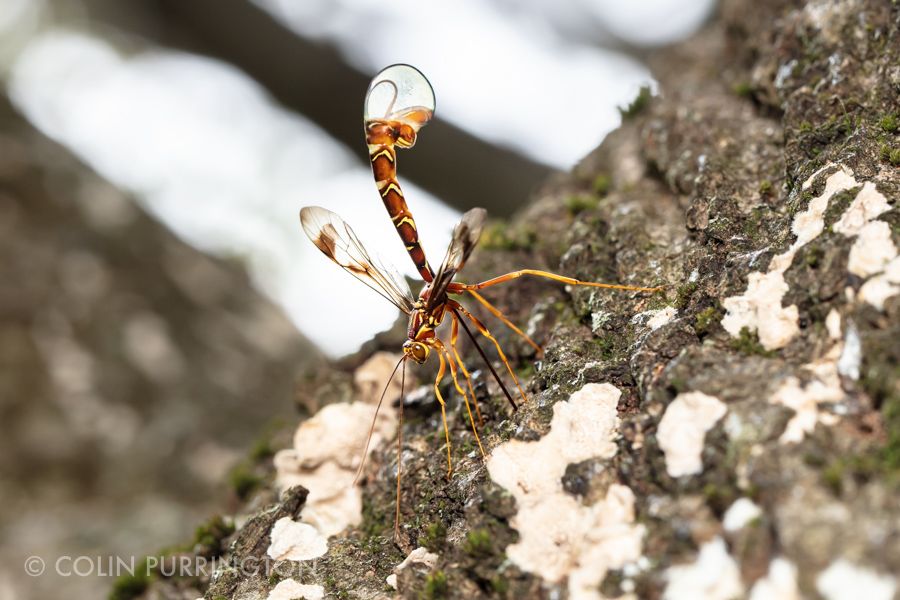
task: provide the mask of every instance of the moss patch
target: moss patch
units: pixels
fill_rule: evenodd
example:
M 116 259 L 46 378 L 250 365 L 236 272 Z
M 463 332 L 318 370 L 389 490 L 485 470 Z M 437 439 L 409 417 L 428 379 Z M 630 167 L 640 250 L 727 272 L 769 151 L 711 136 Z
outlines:
M 756 331 L 752 331 L 746 326 L 742 328 L 738 337 L 731 340 L 731 347 L 746 355 L 752 355 L 754 354 L 769 357 L 773 357 L 777 354 L 775 352 L 766 350 L 759 342 L 759 337 Z

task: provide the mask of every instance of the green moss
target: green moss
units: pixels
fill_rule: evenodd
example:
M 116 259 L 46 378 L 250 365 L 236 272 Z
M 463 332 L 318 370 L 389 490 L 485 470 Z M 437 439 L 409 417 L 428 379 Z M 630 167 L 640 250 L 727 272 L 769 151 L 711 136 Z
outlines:
M 669 386 L 674 390 L 677 395 L 687 390 L 687 380 L 683 377 L 676 375 L 672 376 L 669 382 Z
M 436 600 L 446 598 L 449 590 L 446 575 L 441 571 L 437 571 L 427 576 L 425 586 L 421 594 L 422 600 Z
M 205 553 L 217 556 L 221 554 L 222 550 L 222 540 L 234 533 L 235 529 L 233 522 L 227 522 L 219 515 L 215 515 L 203 524 L 197 527 L 194 538 L 194 545 L 202 546 L 206 551 Z
M 595 209 L 598 204 L 598 199 L 588 196 L 574 195 L 568 198 L 566 202 L 566 210 L 570 215 L 574 216 L 584 211 Z
M 879 453 L 879 457 L 885 469 L 892 471 L 900 470 L 900 366 L 892 365 L 887 361 L 867 366 L 864 376 L 859 383 L 872 399 L 876 406 L 880 407 L 885 430 L 887 434 L 887 442 Z
M 880 147 L 880 155 L 882 160 L 886 162 L 890 162 L 892 165 L 896 166 L 900 165 L 900 149 L 895 149 L 890 146 L 885 144 Z
M 239 465 L 232 470 L 230 477 L 230 483 L 232 488 L 241 500 L 245 500 L 255 491 L 261 487 L 265 479 L 261 476 L 255 475 L 247 465 Z
M 608 173 L 602 172 L 594 177 L 591 188 L 595 194 L 600 197 L 603 197 L 607 195 L 612 187 L 612 178 Z
M 722 316 L 715 307 L 708 307 L 708 308 L 696 315 L 695 330 L 698 336 L 703 336 L 708 334 L 713 325 L 721 320 Z
M 732 505 L 739 495 L 736 489 L 730 486 L 717 485 L 712 482 L 703 487 L 703 492 L 708 504 L 713 511 L 718 514 L 722 514 Z
M 842 191 L 834 195 L 829 201 L 825 212 L 823 216 L 823 220 L 826 226 L 831 226 L 843 215 L 861 189 L 861 185 Z
M 517 379 L 521 382 L 527 381 L 536 374 L 536 369 L 533 362 L 527 362 L 520 368 L 514 370 Z M 485 429 L 487 432 L 487 427 Z
M 426 526 L 423 531 L 424 535 L 418 539 L 419 546 L 425 547 L 428 551 L 440 554 L 444 552 L 447 546 L 446 537 L 446 527 L 439 521 Z M 424 507 L 427 507 L 427 503 L 423 503 Z
M 697 289 L 699 285 L 695 282 L 690 282 L 682 286 L 679 286 L 676 290 L 676 299 L 673 306 L 677 309 L 682 310 L 687 307 L 693 294 Z
M 491 580 L 491 586 L 495 594 L 501 595 L 506 594 L 509 590 L 509 583 L 507 580 L 500 577 L 496 577 Z
M 636 98 L 624 109 L 619 106 L 619 111 L 623 121 L 632 119 L 642 112 L 647 106 L 652 96 L 650 90 L 649 86 L 642 86 Z
M 888 156 L 889 160 L 892 165 L 896 166 L 900 165 L 900 149 L 892 149 Z
M 842 489 L 842 483 L 845 466 L 843 461 L 836 461 L 823 470 L 822 476 L 825 484 L 835 496 L 840 496 Z
M 733 90 L 736 96 L 743 98 L 747 98 L 751 96 L 752 92 L 752 88 L 750 84 L 746 82 L 742 82 L 734 85 Z
M 801 133 L 807 133 L 813 131 L 813 128 L 811 123 L 807 121 L 804 121 L 800 123 L 799 129 Z
M 108 596 L 108 600 L 132 600 L 143 594 L 149 586 L 151 579 L 147 565 L 146 558 L 135 567 L 133 575 L 127 573 L 116 578 L 113 583 L 112 590 Z
M 763 180 L 759 186 L 759 193 L 762 195 L 770 195 L 773 191 L 773 186 L 771 182 L 767 180 Z
M 379 536 L 393 527 L 392 518 L 395 518 L 392 511 L 390 517 L 388 511 L 384 510 L 374 503 L 368 494 L 363 494 L 362 501 L 362 523 L 360 527 L 364 534 L 368 537 L 374 537 Z
M 810 268 L 814 269 L 818 268 L 820 260 L 821 260 L 823 253 L 820 246 L 816 244 L 808 246 L 806 253 L 805 251 L 805 256 L 807 264 Z
M 493 225 L 485 230 L 480 239 L 480 246 L 485 249 L 492 250 L 505 250 L 528 249 L 532 247 L 537 239 L 537 230 L 533 227 L 526 226 L 514 231 L 508 223 L 504 223 L 500 222 Z
M 896 133 L 900 127 L 900 123 L 897 118 L 893 115 L 886 115 L 880 120 L 879 124 L 883 131 L 890 133 Z
M 592 348 L 589 350 L 594 354 L 599 355 L 602 360 L 610 360 L 614 357 L 617 346 L 614 334 L 610 333 L 601 338 L 591 342 Z
M 751 355 L 755 354 L 763 356 L 772 357 L 776 355 L 774 351 L 767 351 L 759 342 L 758 333 L 755 331 L 751 332 L 748 327 L 744 326 L 740 332 L 739 337 L 731 340 L 731 347 L 746 355 Z
M 493 546 L 491 540 L 490 531 L 486 529 L 478 529 L 469 532 L 462 546 L 464 551 L 471 556 L 490 556 L 493 552 Z

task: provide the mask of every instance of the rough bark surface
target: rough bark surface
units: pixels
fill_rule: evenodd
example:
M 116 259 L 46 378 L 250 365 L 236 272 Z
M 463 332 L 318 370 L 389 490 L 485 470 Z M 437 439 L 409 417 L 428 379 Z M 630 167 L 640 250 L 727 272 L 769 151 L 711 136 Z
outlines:
M 666 286 L 665 294 L 570 289 L 538 280 L 519 279 L 484 294 L 546 349 L 541 357 L 499 323 L 491 327 L 519 370 L 530 400 L 513 414 L 484 369 L 474 377 L 487 424 L 481 440 L 488 455 L 511 441 L 530 442 L 546 439 L 555 410 L 588 384 L 610 384 L 620 391 L 614 454 L 570 463 L 559 487 L 583 507 L 594 506 L 625 486 L 634 494 L 635 523 L 643 529 L 640 560 L 603 570 L 592 589 L 573 589 L 574 570 L 551 582 L 516 565 L 508 549 L 524 534 L 510 526 L 522 509 L 508 490 L 491 480 L 462 410 L 449 412 L 454 470 L 449 482 L 438 407 L 429 391 L 404 426 L 401 534 L 392 541 L 398 451 L 394 442 L 376 448 L 363 475 L 363 523 L 330 540 L 327 552 L 298 581 L 322 586 L 326 598 L 633 597 L 702 598 L 769 597 L 778 558 L 797 571 L 783 598 L 837 598 L 841 580 L 872 597 L 893 598 L 900 564 L 900 509 L 897 504 L 900 432 L 900 305 L 890 249 L 900 246 L 898 104 L 900 42 L 897 5 L 875 0 L 815 1 L 727 0 L 707 31 L 652 60 L 662 93 L 626 116 L 625 123 L 569 175 L 552 182 L 514 222 L 488 231 L 461 279 L 472 281 L 520 268 L 545 268 L 587 280 Z M 679 472 L 671 461 L 690 441 L 684 428 L 672 447 L 664 418 L 685 406 L 712 407 L 714 416 L 699 434 L 698 468 Z M 216 578 L 204 597 L 266 598 L 281 578 L 272 571 L 268 579 Z M 323 371 L 304 391 L 318 406 L 353 399 L 351 374 Z M 844 217 L 865 191 L 887 203 L 861 220 L 877 237 L 846 234 Z M 438 555 L 433 569 L 420 562 L 397 573 L 397 592 L 384 582 L 395 566 L 418 545 Z M 368 345 L 354 365 L 379 348 L 396 352 L 404 336 L 395 331 Z M 757 319 L 739 328 L 740 298 L 757 303 Z M 751 301 L 753 286 L 780 278 L 775 295 Z M 686 583 L 684 564 L 712 574 L 712 582 Z M 731 510 L 741 498 L 757 510 L 743 521 Z M 855 178 L 832 195 L 827 185 Z M 176 597 L 177 582 L 166 581 L 167 597 Z M 466 361 L 477 369 L 477 355 L 466 348 Z M 815 219 L 816 198 L 828 200 Z

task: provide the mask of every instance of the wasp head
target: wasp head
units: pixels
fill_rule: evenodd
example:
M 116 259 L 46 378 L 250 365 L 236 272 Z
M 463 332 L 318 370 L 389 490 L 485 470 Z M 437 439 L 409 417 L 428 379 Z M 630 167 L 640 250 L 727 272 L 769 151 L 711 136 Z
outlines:
M 402 347 L 405 354 L 419 364 L 425 363 L 429 355 L 430 350 L 427 345 L 417 341 L 407 340 Z

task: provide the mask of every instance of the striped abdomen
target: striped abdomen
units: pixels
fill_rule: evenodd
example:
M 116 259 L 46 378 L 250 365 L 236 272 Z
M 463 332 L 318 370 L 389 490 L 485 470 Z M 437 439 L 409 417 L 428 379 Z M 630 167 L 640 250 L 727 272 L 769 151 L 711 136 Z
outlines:
M 395 121 L 372 120 L 366 124 L 367 142 L 374 176 L 380 195 L 393 223 L 420 275 L 427 282 L 433 281 L 433 273 L 420 243 L 416 224 L 406 202 L 396 177 L 396 146 L 405 147 L 412 146 L 415 141 L 416 133 L 409 125 Z

